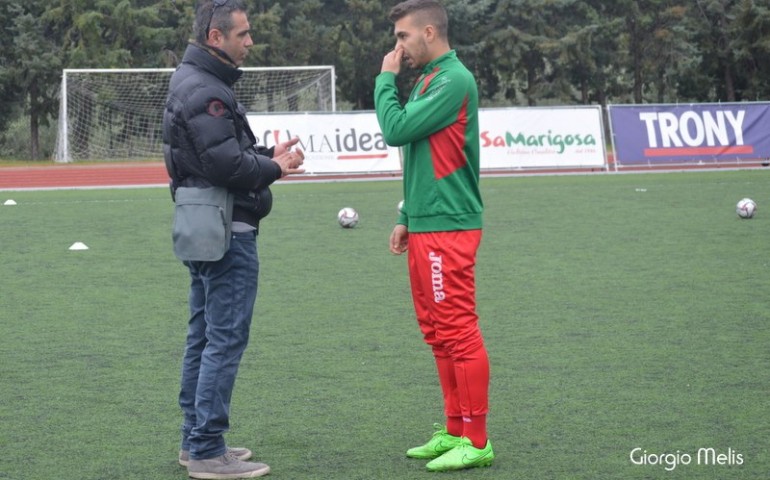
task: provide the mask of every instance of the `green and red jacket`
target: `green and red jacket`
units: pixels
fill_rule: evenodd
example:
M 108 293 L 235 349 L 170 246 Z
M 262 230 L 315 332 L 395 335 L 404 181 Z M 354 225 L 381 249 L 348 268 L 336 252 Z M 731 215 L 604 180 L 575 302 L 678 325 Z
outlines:
M 482 215 L 483 205 L 479 189 L 479 156 L 478 91 L 473 74 L 457 59 L 456 52 L 452 50 L 425 66 L 412 91 L 407 103 L 402 106 L 399 100 L 395 74 L 383 71 L 376 79 L 374 98 L 377 117 L 387 145 L 403 147 L 404 206 L 397 223 L 407 225 L 409 232 L 427 232 L 482 229 Z

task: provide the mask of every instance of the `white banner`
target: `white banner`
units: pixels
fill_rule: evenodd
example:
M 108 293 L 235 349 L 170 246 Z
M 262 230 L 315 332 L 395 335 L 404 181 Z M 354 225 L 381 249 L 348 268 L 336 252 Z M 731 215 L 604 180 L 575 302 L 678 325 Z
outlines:
M 258 139 L 260 145 L 270 147 L 295 137 L 299 138 L 298 148 L 302 149 L 306 155 L 303 167 L 307 173 L 315 174 L 332 173 L 360 173 L 397 172 L 401 170 L 398 149 L 389 147 L 385 143 L 374 112 L 341 113 L 259 114 L 249 114 L 248 119 L 251 127 Z
M 498 169 L 585 167 L 604 167 L 606 163 L 604 140 L 600 106 L 590 107 L 480 109 L 481 170 Z M 299 146 L 305 153 L 305 170 L 312 174 L 343 173 L 370 173 L 397 172 L 401 169 L 398 149 L 386 146 L 374 113 L 370 111 L 337 113 L 259 114 L 248 115 L 249 122 L 261 145 L 271 146 L 294 137 L 299 137 Z
M 606 165 L 605 146 L 600 105 L 590 107 L 541 107 L 490 109 L 480 110 L 481 169 L 550 168 L 571 167 L 602 167 Z

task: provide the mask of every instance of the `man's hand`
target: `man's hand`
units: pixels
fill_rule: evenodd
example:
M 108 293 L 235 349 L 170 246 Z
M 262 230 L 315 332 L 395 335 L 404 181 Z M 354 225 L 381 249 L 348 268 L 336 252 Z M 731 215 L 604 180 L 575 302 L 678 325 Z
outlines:
M 397 75 L 400 73 L 404 51 L 402 47 L 398 47 L 384 56 L 382 65 L 381 72 L 391 72 Z
M 393 230 L 390 237 L 390 250 L 392 254 L 396 255 L 400 255 L 407 251 L 408 247 L 408 231 L 406 225 L 397 224 Z
M 274 156 L 279 156 L 285 153 L 290 151 L 292 147 L 294 147 L 299 141 L 299 137 L 295 137 L 283 143 L 277 144 L 274 149 Z
M 304 169 L 299 168 L 304 162 L 304 153 L 299 149 L 292 151 L 286 151 L 278 155 L 276 155 L 271 159 L 280 166 L 282 174 L 281 176 L 284 177 L 293 174 L 305 173 Z M 277 152 L 278 146 L 277 145 L 276 150 Z

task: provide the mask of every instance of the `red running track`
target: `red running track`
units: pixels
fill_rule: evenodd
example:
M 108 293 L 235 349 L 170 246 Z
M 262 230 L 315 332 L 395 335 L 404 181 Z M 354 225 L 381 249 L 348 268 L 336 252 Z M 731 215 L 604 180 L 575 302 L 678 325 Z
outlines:
M 75 164 L 50 164 L 38 166 L 18 166 L 0 167 L 0 190 L 48 189 L 162 186 L 168 185 L 169 179 L 163 162 L 123 162 L 119 163 Z M 378 174 L 334 175 L 303 175 L 287 177 L 281 181 L 332 181 L 342 179 L 358 179 L 363 180 L 400 178 L 400 174 L 391 172 Z M 723 168 L 764 168 L 768 165 L 763 161 L 738 165 L 722 165 L 655 167 L 623 167 L 624 172 L 648 172 L 678 170 L 689 170 Z M 596 173 L 607 172 L 603 169 L 581 169 L 571 170 L 557 169 L 535 170 L 530 169 L 502 172 L 481 172 L 486 175 L 549 174 L 580 173 Z
M 87 164 L 61 164 L 42 166 L 0 167 L 0 189 L 28 189 L 132 186 L 168 185 L 169 179 L 163 163 L 143 163 Z
M 168 185 L 169 181 L 164 162 L 126 162 L 124 163 L 75 164 L 59 164 L 40 166 L 0 167 L 0 190 L 49 189 L 126 187 L 161 186 Z M 349 175 L 302 175 L 286 177 L 280 181 L 329 181 L 354 178 L 365 179 L 391 179 L 400 177 L 400 175 L 392 173 Z

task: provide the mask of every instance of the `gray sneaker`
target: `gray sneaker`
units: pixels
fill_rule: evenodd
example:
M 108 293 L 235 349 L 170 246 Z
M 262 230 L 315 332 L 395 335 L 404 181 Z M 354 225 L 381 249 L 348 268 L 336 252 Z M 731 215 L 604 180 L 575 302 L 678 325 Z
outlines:
M 231 451 L 227 451 L 224 455 L 208 459 L 202 460 L 189 459 L 187 468 L 189 477 L 194 479 L 215 480 L 243 479 L 260 477 L 270 473 L 270 467 L 264 463 L 250 462 L 246 462 L 238 459 Z
M 246 461 L 252 457 L 252 451 L 246 448 L 238 447 L 227 447 L 227 451 L 232 453 L 240 460 Z M 188 467 L 189 457 L 189 450 L 179 450 L 178 460 L 179 464 L 184 467 Z

